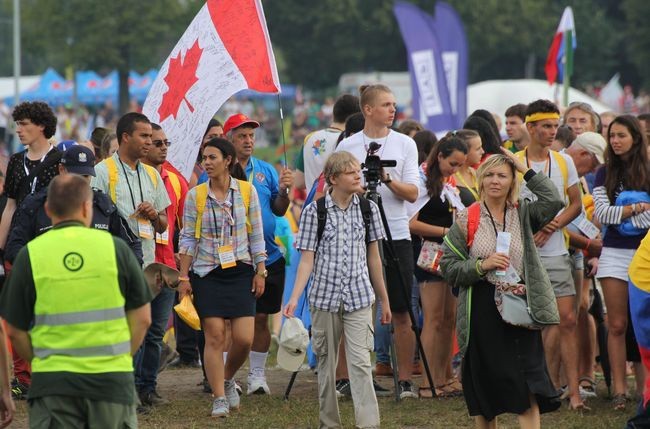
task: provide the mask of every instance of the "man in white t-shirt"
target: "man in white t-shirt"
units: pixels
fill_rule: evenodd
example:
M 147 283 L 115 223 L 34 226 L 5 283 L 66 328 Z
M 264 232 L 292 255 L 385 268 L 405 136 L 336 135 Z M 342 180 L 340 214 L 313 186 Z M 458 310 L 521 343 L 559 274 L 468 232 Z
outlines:
M 298 158 L 296 165 L 296 186 L 309 192 L 315 181 L 323 171 L 323 167 L 330 154 L 333 153 L 340 135 L 344 130 L 346 121 L 349 116 L 360 111 L 358 97 L 348 94 L 342 94 L 336 101 L 333 106 L 333 121 L 327 128 L 315 131 L 309 134 L 305 137 L 303 149 Z
M 390 130 L 396 111 L 395 98 L 389 88 L 383 85 L 361 86 L 360 106 L 365 119 L 365 125 L 363 131 L 349 137 L 340 142 L 335 151 L 350 151 L 361 163 L 365 160 L 370 143 L 375 142 L 382 145 L 376 153 L 382 160 L 396 160 L 397 166 L 384 169 L 378 191 L 381 197 L 396 255 L 399 259 L 399 264 L 386 259 L 386 282 L 390 304 L 393 315 L 394 333 L 399 373 L 399 393 L 401 398 L 412 398 L 418 395 L 412 390 L 411 379 L 415 346 L 415 339 L 408 313 L 411 300 L 411 287 L 414 265 L 405 201 L 414 202 L 418 196 L 418 156 L 416 144 L 410 137 Z M 386 258 L 390 253 L 384 244 L 384 254 Z
M 559 124 L 559 109 L 549 100 L 538 100 L 528 105 L 526 112 L 526 126 L 531 139 L 527 148 L 517 154 L 531 168 L 538 172 L 543 170 L 553 182 L 568 204 L 552 221 L 535 234 L 534 238 L 543 264 L 547 271 L 556 296 L 560 318 L 560 325 L 546 328 L 543 335 L 547 362 L 553 380 L 558 385 L 560 361 L 557 356 L 561 358 L 568 385 L 568 394 L 571 409 L 579 409 L 585 407 L 579 393 L 578 382 L 578 360 L 577 349 L 575 287 L 573 276 L 573 262 L 569 252 L 563 229 L 579 215 L 582 209 L 578 175 L 573 161 L 570 156 L 550 150 Z M 520 197 L 533 199 L 533 194 L 523 185 Z

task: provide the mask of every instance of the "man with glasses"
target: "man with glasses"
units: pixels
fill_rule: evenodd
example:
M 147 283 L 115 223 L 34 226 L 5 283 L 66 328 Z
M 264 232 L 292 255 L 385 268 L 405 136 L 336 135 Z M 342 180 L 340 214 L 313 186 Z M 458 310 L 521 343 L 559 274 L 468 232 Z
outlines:
M 167 226 L 165 230 L 156 232 L 155 237 L 155 262 L 177 270 L 174 241 L 175 232 L 182 227 L 182 215 L 185 198 L 188 188 L 184 181 L 172 170 L 164 166 L 167 157 L 168 149 L 171 144 L 162 128 L 157 124 L 151 123 L 152 133 L 151 142 L 145 155 L 141 160 L 145 164 L 154 168 L 160 175 L 171 204 L 166 208 Z M 157 376 L 161 361 L 161 353 L 163 346 L 163 338 L 172 309 L 174 303 L 175 293 L 172 289 L 163 287 L 151 303 L 151 325 L 148 330 L 143 343 L 134 358 L 135 382 L 142 407 L 148 407 L 165 404 L 169 402 L 160 396 L 156 389 L 157 383 Z

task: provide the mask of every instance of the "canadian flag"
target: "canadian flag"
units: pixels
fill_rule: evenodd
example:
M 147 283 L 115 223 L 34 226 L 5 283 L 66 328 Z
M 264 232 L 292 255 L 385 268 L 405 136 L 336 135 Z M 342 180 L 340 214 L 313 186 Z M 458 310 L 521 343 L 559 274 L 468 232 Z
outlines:
M 168 160 L 189 179 L 191 174 L 205 129 L 210 120 L 227 99 L 239 91 L 246 89 L 269 93 L 277 93 L 281 91 L 277 70 L 262 6 L 260 0 L 208 0 L 195 17 L 163 65 L 144 103 L 143 112 L 151 121 L 160 124 L 171 143 L 168 154 Z

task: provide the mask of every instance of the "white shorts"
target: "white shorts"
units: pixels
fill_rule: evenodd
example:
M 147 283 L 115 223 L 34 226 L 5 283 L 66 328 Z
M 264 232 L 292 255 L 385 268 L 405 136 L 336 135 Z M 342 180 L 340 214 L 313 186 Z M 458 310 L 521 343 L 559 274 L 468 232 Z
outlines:
M 598 268 L 596 276 L 597 279 L 601 279 L 609 277 L 619 279 L 627 283 L 629 279 L 628 271 L 631 261 L 636 251 L 635 249 L 626 249 L 603 247 L 599 259 Z

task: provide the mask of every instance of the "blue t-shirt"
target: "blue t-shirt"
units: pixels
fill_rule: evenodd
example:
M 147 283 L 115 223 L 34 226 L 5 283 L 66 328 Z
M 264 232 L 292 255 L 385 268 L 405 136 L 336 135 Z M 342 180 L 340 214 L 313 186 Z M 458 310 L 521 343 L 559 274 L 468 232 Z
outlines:
M 273 201 L 278 194 L 279 190 L 279 179 L 276 170 L 271 164 L 253 157 L 251 157 L 246 168 L 245 173 L 247 180 L 252 183 L 256 189 L 260 203 L 262 213 L 265 244 L 267 253 L 266 265 L 270 265 L 282 257 L 281 251 L 275 240 L 276 217 L 273 213 L 271 206 Z M 200 177 L 197 184 L 200 184 L 208 181 L 207 173 L 204 172 Z

